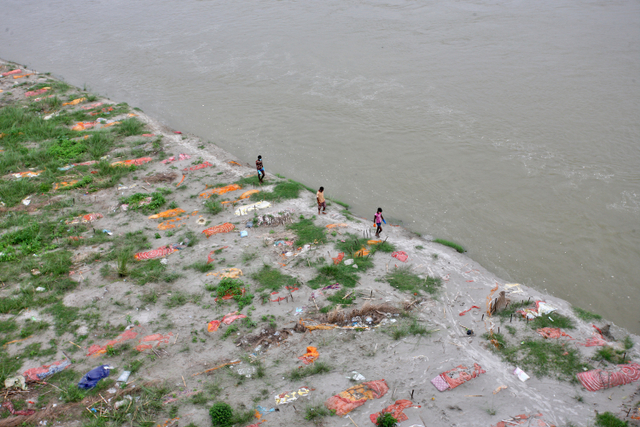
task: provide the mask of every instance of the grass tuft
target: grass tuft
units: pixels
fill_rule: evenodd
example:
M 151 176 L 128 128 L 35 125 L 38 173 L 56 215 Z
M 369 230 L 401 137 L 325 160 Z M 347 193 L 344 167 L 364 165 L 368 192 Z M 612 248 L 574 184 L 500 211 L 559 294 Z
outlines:
M 441 239 L 434 239 L 433 242 L 442 244 L 443 245 L 450 247 L 456 250 L 457 252 L 462 253 L 466 252 L 466 249 L 460 245 L 456 243 L 447 240 Z
M 418 294 L 425 292 L 429 294 L 435 294 L 441 285 L 441 279 L 428 276 L 424 279 L 420 278 L 417 274 L 413 273 L 409 266 L 403 266 L 392 271 L 385 276 L 385 278 L 390 285 L 398 290 Z
M 323 244 L 327 242 L 324 228 L 315 225 L 313 221 L 314 220 L 302 218 L 299 222 L 289 225 L 287 228 L 294 231 L 297 235 L 297 239 L 295 245 L 299 247 L 308 244 Z
M 292 370 L 289 374 L 289 378 L 294 381 L 296 381 L 306 377 L 314 375 L 327 373 L 331 371 L 331 366 L 324 362 L 316 362 L 312 364 L 312 365 Z

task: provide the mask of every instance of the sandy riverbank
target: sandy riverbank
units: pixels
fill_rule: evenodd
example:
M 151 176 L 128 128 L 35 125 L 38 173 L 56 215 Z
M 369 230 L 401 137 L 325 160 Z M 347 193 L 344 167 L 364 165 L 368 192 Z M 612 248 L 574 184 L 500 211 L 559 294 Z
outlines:
M 28 419 L 19 416 L 0 419 L 0 426 L 49 419 L 48 425 L 98 425 L 100 411 L 110 418 L 123 409 L 112 406 L 126 394 L 135 396 L 144 382 L 166 389 L 162 401 L 172 400 L 150 415 L 155 425 L 179 417 L 167 425 L 210 426 L 209 407 L 216 401 L 228 402 L 238 413 L 260 407 L 279 409 L 263 415 L 266 425 L 371 426 L 370 415 L 404 398 L 421 407 L 406 409 L 403 426 L 492 426 L 524 413 L 550 425 L 593 425 L 595 412 L 611 412 L 626 420 L 640 401 L 639 382 L 589 393 L 574 375 L 594 367 L 614 369 L 615 363 L 597 359 L 596 351 L 610 347 L 613 360 L 639 361 L 640 338 L 614 325 L 599 346 L 585 346 L 608 322 L 602 319 L 582 320 L 567 302 L 524 286 L 511 286 L 462 254 L 396 226 L 385 226 L 382 238 L 388 245 L 385 251 L 365 242 L 372 232 L 370 219 L 359 218 L 336 202 L 329 204 L 326 215 L 316 215 L 315 194 L 301 187 L 296 198 L 264 196 L 290 182 L 268 172 L 264 185 L 252 186 L 255 168 L 196 136 L 166 128 L 160 121 L 103 98 L 89 99 L 76 87 L 63 90 L 32 70 L 0 78 L 1 108 L 32 106 L 36 97 L 54 96 L 65 102 L 86 98 L 73 105 L 51 104 L 49 110 L 26 109 L 39 117 L 67 115 L 71 121 L 58 121 L 55 125 L 69 130 L 86 110 L 106 119 L 78 132 L 78 138 L 60 135 L 70 141 L 92 140 L 94 132 L 115 132 L 114 144 L 100 164 L 77 166 L 54 178 L 58 182 L 70 182 L 94 176 L 92 183 L 66 191 L 34 191 L 28 205 L 13 203 L 3 194 L 3 236 L 46 221 L 64 222 L 77 215 L 98 212 L 103 218 L 61 228 L 52 248 L 43 247 L 34 254 L 43 261 L 51 253 L 69 252 L 69 276 L 77 285 L 54 290 L 57 279 L 42 280 L 46 265 L 19 257 L 27 250 L 15 242 L 16 259 L 3 261 L 4 269 L 18 274 L 4 277 L 0 295 L 5 301 L 35 295 L 41 300 L 14 309 L 5 304 L 0 320 L 6 322 L 3 351 L 7 359 L 21 357 L 21 366 L 4 373 L 6 377 L 70 356 L 72 368 L 55 375 L 65 377 L 59 391 L 43 385 L 32 385 L 27 393 L 16 393 L 6 398 L 38 411 Z M 311 407 L 321 407 L 329 398 L 357 383 L 347 378 L 355 370 L 368 381 L 385 379 L 389 389 L 380 399 L 369 400 L 344 417 L 328 415 L 305 421 Z M 73 403 L 63 391 L 91 369 L 106 363 L 119 370 L 102 383 L 112 381 L 136 359 L 141 362 L 124 394 L 111 386 Z M 237 301 L 215 301 L 219 273 L 239 268 L 246 292 L 254 297 L 240 312 L 253 320 L 239 320 L 208 333 L 207 324 L 239 309 Z M 513 303 L 530 301 L 521 308 L 535 308 L 535 301 L 544 301 L 558 310 L 529 323 L 517 312 L 512 316 L 488 315 L 488 303 L 502 292 Z M 486 372 L 454 389 L 439 392 L 430 380 L 455 366 L 476 364 Z M 28 162 L 13 152 L 51 148 L 50 139 L 29 140 L 1 129 L 7 136 L 0 140 L 1 156 L 14 156 L 19 166 Z M 153 210 L 123 210 L 121 200 L 138 193 L 163 195 L 165 202 Z M 324 372 L 298 378 L 307 346 L 317 347 Z M 145 157 L 151 158 L 118 178 L 118 184 L 107 180 L 109 163 Z M 136 261 L 133 254 L 181 243 L 187 246 L 154 261 Z M 242 187 L 219 195 L 216 201 L 233 201 L 214 214 L 203 193 L 237 183 Z M 111 350 L 90 355 L 93 345 L 104 346 L 131 325 L 136 337 L 113 344 Z M 349 319 L 312 332 L 300 325 L 301 318 L 327 324 L 343 310 Z M 545 339 L 536 332 L 535 321 L 541 326 L 563 325 L 567 337 Z M 306 387 L 312 391 L 293 402 L 277 405 L 276 395 Z M 344 281 L 318 278 L 342 251 L 345 255 L 336 268 Z M 376 253 L 356 259 L 344 247 L 357 238 L 359 246 Z M 139 133 L 126 135 L 117 132 L 126 119 L 144 123 Z M 293 224 L 305 224 L 304 230 L 323 237 L 301 244 Z M 203 231 L 226 222 L 235 225 L 232 231 L 206 237 Z M 256 216 L 287 214 L 282 224 L 260 224 Z M 239 216 L 235 211 L 264 199 L 271 205 Z M 178 216 L 150 220 L 149 215 L 175 208 L 185 211 Z M 343 328 L 353 324 L 351 310 L 374 306 L 356 322 L 358 329 Z M 123 249 L 131 249 L 124 274 L 117 274 Z M 523 383 L 513 372 L 518 365 L 532 377 Z M 24 94 L 38 85 L 52 88 L 30 98 Z M 156 333 L 153 349 L 134 348 Z M 196 375 L 206 370 L 237 359 L 243 363 Z M 399 270 L 408 291 L 392 286 Z M 27 170 L 5 164 L 3 175 Z M 7 220 L 28 211 L 29 221 Z M 245 200 L 239 197 L 252 188 L 260 191 Z M 409 256 L 405 262 L 391 254 L 397 250 Z M 328 284 L 340 283 L 340 289 L 319 290 Z M 82 160 L 100 160 L 88 150 Z M 94 398 L 98 412 L 86 413 Z M 32 182 L 52 178 L 45 171 Z M 40 342 L 32 356 L 24 349 Z M 14 270 L 18 261 L 29 270 Z M 563 345 L 561 353 L 549 344 Z M 46 289 L 36 292 L 35 281 Z M 276 276 L 272 284 L 261 279 Z M 291 294 L 282 284 L 292 284 Z M 14 69 L 5 64 L 2 73 Z M 240 374 L 253 371 L 250 379 Z M 28 328 L 37 321 L 41 328 Z

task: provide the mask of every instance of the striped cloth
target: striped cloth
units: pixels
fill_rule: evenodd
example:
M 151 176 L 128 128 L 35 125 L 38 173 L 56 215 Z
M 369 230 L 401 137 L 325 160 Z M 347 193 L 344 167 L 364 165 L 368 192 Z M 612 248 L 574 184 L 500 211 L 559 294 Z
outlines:
M 222 233 L 226 233 L 230 232 L 235 229 L 235 225 L 232 224 L 228 222 L 223 224 L 212 227 L 209 228 L 202 231 L 206 236 L 207 238 L 215 234 Z
M 636 363 L 631 364 L 625 364 L 616 366 L 618 369 L 614 371 L 608 371 L 600 369 L 596 369 L 585 372 L 581 372 L 577 374 L 578 379 L 587 390 L 594 392 L 601 389 L 605 389 L 630 383 L 640 379 L 640 364 Z

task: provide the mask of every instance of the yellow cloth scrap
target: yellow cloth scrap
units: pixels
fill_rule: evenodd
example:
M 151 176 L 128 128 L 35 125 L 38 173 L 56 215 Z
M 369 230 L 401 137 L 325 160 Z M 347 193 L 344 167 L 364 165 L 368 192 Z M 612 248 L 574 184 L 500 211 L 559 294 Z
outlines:
M 382 243 L 382 240 L 368 240 L 367 243 L 369 245 L 376 245 Z
M 247 215 L 249 211 L 267 208 L 271 206 L 271 203 L 266 201 L 263 201 L 259 202 L 244 206 L 239 208 L 235 211 L 235 215 L 238 216 L 243 215 Z
M 213 276 L 221 278 L 238 278 L 243 275 L 243 271 L 237 268 L 229 268 L 223 270 L 219 272 L 211 272 L 206 274 L 206 276 Z
M 360 250 L 354 253 L 354 257 L 363 257 L 369 254 L 371 252 L 363 247 Z
M 239 199 L 244 199 L 248 198 L 253 194 L 261 192 L 259 191 L 261 190 L 253 189 L 251 190 L 249 190 L 243 193 L 239 196 Z
M 83 98 L 79 98 L 72 100 L 74 101 L 67 102 L 62 104 L 62 106 L 72 105 L 76 105 L 80 103 L 81 102 L 86 101 L 86 98 L 82 97 Z
M 63 182 L 55 183 L 53 189 L 54 191 L 59 189 L 62 188 L 69 187 L 79 182 L 78 180 L 72 180 L 68 182 Z

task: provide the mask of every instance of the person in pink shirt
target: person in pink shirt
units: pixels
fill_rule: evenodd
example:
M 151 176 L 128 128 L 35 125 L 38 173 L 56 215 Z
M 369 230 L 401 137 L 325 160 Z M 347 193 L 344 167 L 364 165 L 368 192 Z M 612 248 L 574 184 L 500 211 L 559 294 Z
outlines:
M 380 232 L 382 232 L 382 228 L 381 225 L 383 221 L 386 225 L 386 222 L 382 214 L 382 209 L 378 208 L 377 212 L 374 215 L 374 225 L 377 227 L 376 232 L 376 237 L 380 237 Z

